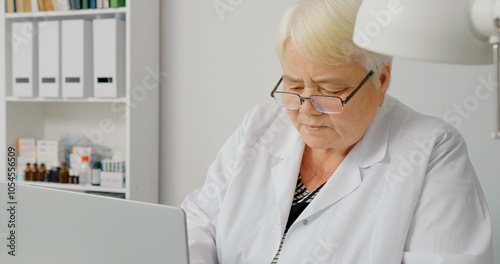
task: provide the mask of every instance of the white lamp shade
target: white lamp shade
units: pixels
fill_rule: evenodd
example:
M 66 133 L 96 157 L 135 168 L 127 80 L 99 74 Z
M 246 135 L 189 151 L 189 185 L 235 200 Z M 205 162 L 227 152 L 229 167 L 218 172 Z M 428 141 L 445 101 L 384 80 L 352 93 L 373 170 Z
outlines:
M 471 0 L 364 0 L 358 12 L 353 39 L 354 43 L 360 47 L 374 52 L 404 58 L 437 62 L 464 64 L 489 64 L 493 62 L 492 49 L 487 37 L 477 32 L 471 20 Z

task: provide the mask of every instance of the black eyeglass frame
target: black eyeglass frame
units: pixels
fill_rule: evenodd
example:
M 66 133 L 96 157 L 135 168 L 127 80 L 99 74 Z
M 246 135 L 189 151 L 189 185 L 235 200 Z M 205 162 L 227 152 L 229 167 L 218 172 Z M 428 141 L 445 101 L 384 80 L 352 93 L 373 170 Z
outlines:
M 366 82 L 374 73 L 374 72 L 375 71 L 371 70 L 362 81 L 355 90 L 348 95 L 345 100 L 337 96 L 317 95 L 312 95 L 309 97 L 302 97 L 299 95 L 295 93 L 280 91 L 276 91 L 283 80 L 283 76 L 282 75 L 280 79 L 274 88 L 271 92 L 270 95 L 276 100 L 275 96 L 273 95 L 276 93 L 287 94 L 296 95 L 300 100 L 300 104 L 302 105 L 305 100 L 310 100 L 311 102 L 311 98 L 318 97 L 335 98 L 340 100 L 342 105 L 342 110 L 343 110 L 344 105 L 348 103 L 352 98 L 361 88 Z M 314 102 L 312 102 L 313 107 L 317 110 L 323 113 L 326 113 L 323 111 L 319 110 L 316 106 Z M 328 114 L 332 114 L 334 113 L 325 112 Z M 340 113 L 342 112 L 337 112 Z

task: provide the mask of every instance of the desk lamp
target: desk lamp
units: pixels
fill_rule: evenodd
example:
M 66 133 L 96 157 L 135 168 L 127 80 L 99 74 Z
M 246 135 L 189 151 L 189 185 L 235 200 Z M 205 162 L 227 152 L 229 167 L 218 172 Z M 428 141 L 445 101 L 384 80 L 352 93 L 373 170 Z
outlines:
M 358 11 L 353 38 L 354 43 L 360 47 L 374 52 L 398 57 L 435 62 L 458 64 L 494 64 L 494 77 L 497 94 L 497 130 L 491 134 L 493 138 L 500 138 L 500 58 L 500 1 L 492 0 L 364 0 Z

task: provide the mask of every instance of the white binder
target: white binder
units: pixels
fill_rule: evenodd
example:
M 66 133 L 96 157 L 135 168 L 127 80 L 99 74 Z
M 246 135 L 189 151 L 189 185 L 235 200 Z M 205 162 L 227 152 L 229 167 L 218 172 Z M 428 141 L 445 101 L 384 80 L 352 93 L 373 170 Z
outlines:
M 61 93 L 61 84 L 60 80 L 61 76 L 61 69 L 60 65 L 61 59 L 60 51 L 61 45 L 61 40 L 60 21 L 43 21 L 38 22 L 39 34 L 39 57 L 38 61 L 39 77 L 38 81 L 39 89 L 39 97 L 60 97 Z
M 12 95 L 16 97 L 33 97 L 37 96 L 37 57 L 37 31 L 36 24 L 32 22 L 13 22 L 11 36 L 12 52 Z
M 124 97 L 125 75 L 125 22 L 120 19 L 111 18 L 107 19 L 97 19 L 93 21 L 94 62 L 94 78 L 93 82 L 94 88 L 94 97 Z
M 93 57 L 92 52 L 92 22 L 87 20 L 79 19 L 75 20 L 63 20 L 61 23 L 62 49 L 62 97 L 92 97 L 93 88 L 92 87 L 92 61 Z

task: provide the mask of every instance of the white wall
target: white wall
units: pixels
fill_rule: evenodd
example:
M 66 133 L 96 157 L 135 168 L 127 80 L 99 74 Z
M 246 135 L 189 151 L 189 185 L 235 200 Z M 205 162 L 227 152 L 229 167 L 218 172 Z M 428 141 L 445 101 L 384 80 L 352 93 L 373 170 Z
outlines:
M 258 102 L 269 99 L 269 93 L 282 73 L 274 52 L 274 33 L 281 14 L 292 0 L 206 0 L 174 1 L 161 1 L 161 70 L 169 74 L 166 83 L 161 84 L 161 95 L 160 202 L 166 204 L 179 205 L 186 194 L 203 184 L 207 167 L 214 158 L 220 146 L 237 126 L 250 106 Z M 488 136 L 494 129 L 495 95 L 482 84 L 482 79 L 488 80 L 491 76 L 492 66 L 462 66 L 434 64 L 395 59 L 390 93 L 417 110 L 447 120 L 459 129 L 468 143 L 470 156 L 484 190 L 496 227 L 500 222 L 499 197 L 496 190 L 500 187 L 500 177 L 496 172 L 500 171 L 500 140 L 493 140 Z M 233 3 L 234 7 L 219 16 L 213 3 Z M 500 264 L 500 232 L 495 228 L 495 247 L 498 257 L 496 263 Z
M 232 10 L 223 12 L 221 18 L 213 5 L 213 0 L 192 0 L 188 1 L 161 1 L 161 70 L 168 73 L 167 82 L 162 84 L 160 105 L 161 111 L 160 169 L 161 177 L 160 202 L 167 204 L 179 205 L 186 194 L 202 184 L 208 167 L 215 157 L 218 150 L 225 140 L 239 124 L 245 112 L 257 102 L 270 99 L 269 94 L 281 75 L 281 68 L 274 52 L 274 37 L 280 15 L 285 9 L 289 0 L 271 1 L 267 0 L 235 1 L 220 0 L 214 3 L 236 3 Z

